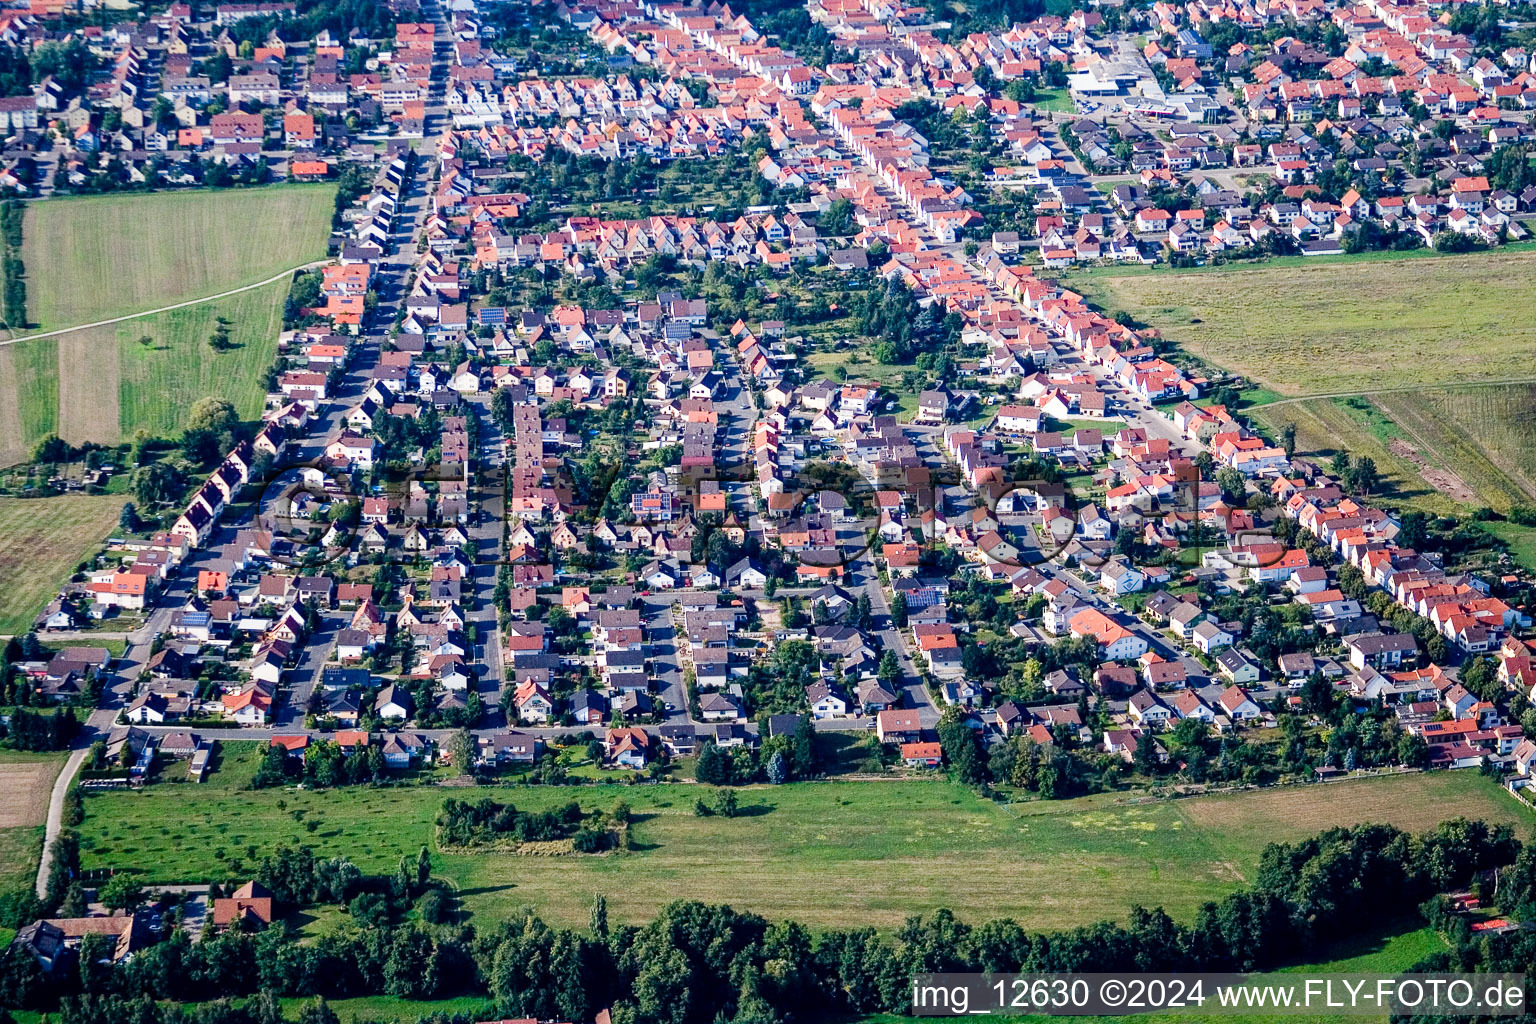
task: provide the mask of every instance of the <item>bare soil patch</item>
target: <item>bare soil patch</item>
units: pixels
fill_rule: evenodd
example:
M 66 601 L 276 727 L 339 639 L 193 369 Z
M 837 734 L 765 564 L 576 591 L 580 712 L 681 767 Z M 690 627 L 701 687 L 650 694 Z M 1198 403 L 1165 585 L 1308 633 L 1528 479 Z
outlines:
M 53 780 L 59 769 L 59 764 L 54 762 L 0 764 L 0 828 L 30 827 L 44 823 Z
M 79 332 L 59 336 L 58 341 L 59 387 L 58 423 L 60 436 L 74 445 L 84 442 L 117 443 L 120 434 L 119 407 L 121 346 L 109 334 L 105 339 L 94 332 Z
M 18 382 L 13 351 L 11 347 L 0 348 L 0 466 L 10 466 L 24 461 L 28 454 L 25 442 L 25 434 L 17 400 Z
M 1395 455 L 1414 465 L 1425 481 L 1442 493 L 1461 503 L 1470 504 L 1477 504 L 1477 494 L 1455 473 L 1431 465 L 1415 447 L 1400 439 L 1392 439 L 1387 447 Z

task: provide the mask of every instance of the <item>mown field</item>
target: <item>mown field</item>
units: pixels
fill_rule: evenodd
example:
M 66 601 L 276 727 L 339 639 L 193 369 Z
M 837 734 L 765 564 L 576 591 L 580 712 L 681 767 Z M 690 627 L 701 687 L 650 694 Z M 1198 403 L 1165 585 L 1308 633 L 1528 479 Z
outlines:
M 27 499 L 0 498 L 0 582 L 0 635 L 27 632 L 36 616 L 81 560 L 92 554 L 116 526 L 124 499 L 113 495 L 92 496 L 73 494 L 49 498 Z
M 1287 397 L 1487 380 L 1530 379 L 1536 350 L 1536 322 L 1526 312 L 1530 282 L 1536 271 L 1536 252 L 1494 252 L 1463 256 L 1408 259 L 1362 259 L 1327 263 L 1136 274 L 1098 273 L 1073 275 L 1066 283 L 1108 312 L 1125 311 L 1156 328 L 1191 353 L 1215 365 L 1249 377 Z
M 1109 796 L 1001 807 L 947 782 L 825 783 L 745 790 L 740 798 L 748 813 L 736 819 L 695 817 L 693 787 L 504 788 L 481 792 L 532 810 L 575 798 L 589 809 L 627 800 L 635 812 L 634 851 L 618 855 L 535 857 L 504 853 L 438 856 L 435 870 L 458 886 L 467 909 L 494 919 L 529 905 L 554 923 L 585 923 L 593 893 L 605 893 L 615 920 L 643 922 L 672 899 L 695 898 L 825 927 L 870 925 L 893 930 L 909 914 L 947 906 L 971 921 L 1011 915 L 1032 928 L 1057 928 L 1122 917 L 1133 903 L 1159 904 L 1187 920 L 1201 903 L 1249 881 L 1267 842 L 1370 819 L 1419 829 L 1457 814 L 1530 826 L 1530 815 L 1486 780 L 1469 773 L 1409 776 L 1332 786 L 1168 802 L 1125 803 Z M 238 876 L 268 850 L 287 841 L 305 842 L 322 855 L 347 855 L 367 871 L 388 870 L 433 839 L 433 821 L 444 797 L 467 793 L 430 787 L 326 792 L 241 791 L 253 759 L 236 745 L 222 770 L 203 786 L 167 782 L 138 793 L 92 794 L 82 832 L 84 866 L 140 869 L 151 884 Z
M 283 186 L 250 190 L 153 194 L 69 199 L 27 206 L 23 245 L 32 333 L 134 314 L 251 285 L 325 255 L 335 189 L 327 186 Z M 72 442 L 116 442 L 144 429 L 153 434 L 177 434 L 189 405 L 206 394 L 229 398 L 246 417 L 259 412 L 261 374 L 273 359 L 287 280 L 206 303 L 0 348 L 0 466 L 24 460 L 39 439 L 53 432 Z M 216 354 L 206 343 L 218 316 L 228 319 L 234 348 Z
M 40 341 L 0 346 L 0 465 L 13 465 L 26 459 L 36 441 L 57 428 L 58 350 L 51 338 Z
M 246 190 L 201 191 L 75 198 L 28 204 L 24 222 L 22 255 L 28 280 L 29 318 L 42 331 L 126 315 L 255 283 L 287 268 L 325 257 L 335 190 L 330 185 L 285 185 Z
M 67 756 L 62 753 L 39 754 L 0 750 L 0 892 L 9 892 L 30 886 L 35 879 L 42 846 L 47 805 L 54 781 Z
M 88 441 L 116 443 L 143 429 L 156 436 L 174 436 L 181 431 L 188 408 L 199 398 L 213 394 L 230 400 L 244 418 L 254 418 L 261 410 L 263 373 L 275 358 L 287 280 L 207 303 L 6 347 L 1 352 L 15 352 L 26 361 L 42 363 L 32 374 L 33 386 L 17 396 L 24 451 L 46 434 L 56 433 L 73 444 Z M 221 316 L 227 321 L 232 348 L 216 353 L 207 343 Z

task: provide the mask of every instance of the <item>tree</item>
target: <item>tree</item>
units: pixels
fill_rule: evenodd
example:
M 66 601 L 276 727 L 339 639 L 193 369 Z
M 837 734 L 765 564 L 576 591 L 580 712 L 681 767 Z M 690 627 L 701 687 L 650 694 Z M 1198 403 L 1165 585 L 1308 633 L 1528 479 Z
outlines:
M 231 402 L 215 396 L 207 396 L 196 401 L 189 411 L 185 429 L 195 431 L 199 430 L 217 433 L 234 430 L 239 424 L 239 417 Z
M 775 751 L 769 760 L 766 769 L 766 775 L 769 782 L 775 785 L 781 785 L 788 781 L 788 766 L 787 761 L 782 751 Z
M 430 880 L 431 872 L 431 860 L 427 845 L 422 845 L 417 858 L 415 874 L 415 885 L 418 890 L 425 888 Z
M 734 818 L 739 812 L 738 799 L 735 790 L 723 788 L 716 791 L 713 798 L 713 807 L 714 813 L 726 818 Z
M 340 1024 L 338 1016 L 323 997 L 318 997 L 312 1002 L 302 1007 L 299 1014 L 298 1024 Z
M 1241 472 L 1231 467 L 1223 467 L 1216 471 L 1215 482 L 1229 502 L 1241 503 L 1246 496 L 1247 481 Z
M 817 757 L 814 728 L 808 715 L 800 715 L 791 738 L 791 749 L 792 773 L 795 778 L 806 778 L 814 774 L 817 768 Z
M 1296 424 L 1292 422 L 1288 422 L 1282 426 L 1281 435 L 1282 446 L 1288 459 L 1293 458 L 1295 454 L 1297 429 Z
M 601 939 L 606 939 L 609 933 L 608 917 L 606 901 L 606 897 L 602 894 L 595 894 L 589 920 L 590 929 L 594 937 Z
M 704 745 L 700 752 L 696 768 L 696 777 L 701 784 L 722 786 L 730 785 L 732 781 L 732 765 L 729 755 L 716 744 L 711 742 Z
M 1373 459 L 1368 456 L 1360 456 L 1347 470 L 1344 476 L 1344 481 L 1349 488 L 1359 494 L 1368 495 L 1376 490 L 1380 482 L 1379 474 Z
M 103 905 L 112 910 L 133 911 L 145 902 L 145 894 L 142 887 L 133 876 L 125 872 L 118 872 L 98 891 L 98 899 Z
M 899 659 L 894 650 L 888 649 L 883 652 L 877 671 L 877 679 L 888 688 L 894 688 L 901 678 L 902 672 Z
M 867 591 L 860 593 L 856 601 L 854 614 L 853 625 L 861 631 L 869 631 L 872 627 L 872 611 L 871 600 Z
M 824 236 L 843 236 L 853 233 L 853 205 L 847 198 L 841 198 L 834 201 L 820 217 L 818 221 L 819 233 Z
M 126 532 L 135 533 L 143 526 L 135 506 L 132 502 L 125 502 L 120 512 L 119 521 L 119 528 Z
M 155 462 L 134 471 L 133 482 L 135 499 L 140 507 L 152 508 L 158 505 L 176 502 L 185 486 L 185 480 L 180 470 L 166 462 Z
M 466 729 L 460 729 L 450 740 L 449 751 L 452 764 L 461 772 L 465 774 L 473 773 L 475 766 L 477 744 L 474 736 Z
M 67 461 L 71 453 L 70 446 L 56 434 L 49 434 L 40 440 L 34 447 L 32 454 L 32 461 L 39 463 L 49 463 Z
M 945 759 L 949 762 L 956 779 L 969 785 L 977 785 L 987 780 L 988 767 L 980 752 L 975 732 L 962 719 L 957 709 L 952 706 L 945 711 L 938 728 L 938 736 Z
M 1399 546 L 1422 551 L 1428 539 L 1428 517 L 1424 512 L 1414 510 L 1402 514 L 1396 542 Z
M 891 616 L 893 625 L 898 629 L 906 629 L 909 619 L 909 610 L 905 593 L 897 592 L 890 603 Z

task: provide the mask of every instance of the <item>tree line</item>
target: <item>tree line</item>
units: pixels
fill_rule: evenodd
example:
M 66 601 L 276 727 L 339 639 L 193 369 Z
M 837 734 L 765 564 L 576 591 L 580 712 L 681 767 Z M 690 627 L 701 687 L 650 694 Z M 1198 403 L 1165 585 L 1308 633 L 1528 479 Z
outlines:
M 6 326 L 13 332 L 27 327 L 25 269 L 21 257 L 23 204 L 16 200 L 7 200 L 0 204 L 0 236 L 3 240 L 3 255 L 0 259 L 0 270 L 3 274 L 3 314 Z
M 0 963 L 0 1004 L 19 1007 L 59 1006 L 61 1024 L 202 1024 L 259 1019 L 160 1004 L 258 996 L 286 996 L 335 998 L 376 994 L 423 998 L 459 993 L 485 995 L 504 1016 L 580 1021 L 609 1006 L 614 1024 L 771 1024 L 813 1014 L 901 1012 L 909 997 L 911 976 L 920 972 L 1088 972 L 1270 969 L 1306 958 L 1322 943 L 1347 939 L 1449 890 L 1468 885 L 1495 868 L 1505 881 L 1501 904 L 1536 909 L 1536 852 L 1522 848 L 1509 827 L 1455 819 L 1417 836 L 1387 825 L 1338 828 L 1297 843 L 1268 846 L 1252 886 L 1201 906 L 1190 925 L 1177 922 L 1161 909 L 1132 908 L 1124 923 L 1105 922 L 1058 932 L 1031 932 L 1007 918 L 970 926 L 946 910 L 910 917 L 890 940 L 865 927 L 812 933 L 806 926 L 696 902 L 673 902 L 646 926 L 609 925 L 605 901 L 596 899 L 588 929 L 553 928 L 528 911 L 481 930 L 439 912 L 406 922 L 398 912 L 367 919 L 361 929 L 301 941 L 281 923 L 262 933 L 229 931 L 192 946 L 180 933 L 125 963 L 44 985 L 29 954 L 13 948 Z M 429 858 L 405 859 L 393 879 L 366 878 L 344 860 L 318 861 L 306 850 L 291 849 L 265 861 L 258 877 L 284 902 L 352 899 L 354 918 L 361 895 L 380 890 L 397 910 L 429 893 Z M 1532 938 L 1519 942 L 1528 966 Z

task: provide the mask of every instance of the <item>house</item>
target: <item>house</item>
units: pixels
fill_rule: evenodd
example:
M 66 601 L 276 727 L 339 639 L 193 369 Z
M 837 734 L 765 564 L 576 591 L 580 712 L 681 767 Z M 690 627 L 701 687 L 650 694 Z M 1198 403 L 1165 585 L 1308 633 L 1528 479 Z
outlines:
M 1418 653 L 1417 640 L 1410 634 L 1370 632 L 1348 637 L 1344 642 L 1349 651 L 1350 665 L 1358 671 L 1368 666 L 1376 669 L 1397 668 L 1406 660 L 1416 657 Z
M 1262 710 L 1257 703 L 1252 700 L 1241 686 L 1234 683 L 1225 690 L 1217 700 L 1217 704 L 1233 722 L 1243 722 L 1261 717 Z
M 1146 582 L 1146 575 L 1120 558 L 1110 558 L 1100 569 L 1099 582 L 1101 587 L 1113 595 L 1117 596 L 1140 591 Z
M 385 765 L 391 768 L 402 769 L 409 768 L 423 757 L 428 749 L 428 741 L 422 737 L 412 733 L 391 733 L 384 734 L 380 746 Z
M 901 744 L 900 755 L 906 767 L 914 767 L 937 768 L 941 766 L 943 758 L 941 743 L 936 742 L 909 742 Z
M 1129 661 L 1140 657 L 1148 648 L 1148 642 L 1096 609 L 1086 608 L 1076 611 L 1067 621 L 1068 629 L 1076 637 L 1093 636 L 1099 644 L 1102 659 L 1106 661 Z
M 1219 652 L 1215 657 L 1219 672 L 1234 684 L 1247 684 L 1257 682 L 1260 677 L 1260 670 L 1258 665 L 1239 650 L 1229 647 Z
M 257 881 L 249 881 L 226 897 L 213 900 L 211 925 L 216 930 L 231 928 L 241 930 L 265 928 L 272 923 L 274 898 L 270 890 Z
M 700 714 L 704 721 L 734 720 L 743 716 L 736 701 L 729 696 L 718 692 L 711 692 L 700 695 L 699 702 Z
M 849 702 L 836 686 L 824 681 L 818 681 L 806 687 L 806 699 L 814 719 L 822 719 L 844 717 L 848 714 Z
M 1149 691 L 1142 689 L 1133 694 L 1128 701 L 1127 712 L 1130 719 L 1147 728 L 1159 729 L 1167 725 L 1172 716 L 1171 710 Z
M 1212 621 L 1208 620 L 1201 622 L 1192 629 L 1190 636 L 1191 642 L 1201 652 L 1209 655 L 1232 645 L 1235 639 L 1231 633 Z
M 721 581 L 724 586 L 745 589 L 761 589 L 767 584 L 767 575 L 747 557 L 743 557 L 725 570 Z
M 413 704 L 410 694 L 401 686 L 390 684 L 380 690 L 375 700 L 375 714 L 382 719 L 396 721 L 404 721 L 412 716 Z
M 532 724 L 549 722 L 554 713 L 554 702 L 544 687 L 530 679 L 519 684 L 514 693 L 513 704 L 521 721 Z
M 608 728 L 605 738 L 605 759 L 611 766 L 638 769 L 645 768 L 650 757 L 652 737 L 643 729 L 638 727 Z
M 10 949 L 29 952 L 45 975 L 55 975 L 70 969 L 76 963 L 76 952 L 87 935 L 102 935 L 114 940 L 109 956 L 114 963 L 125 961 L 154 940 L 142 912 L 122 916 L 42 919 L 17 930 Z
M 870 679 L 859 683 L 857 694 L 859 709 L 864 715 L 875 715 L 892 708 L 899 702 L 898 696 L 876 680 Z
M 253 684 L 236 692 L 223 695 L 222 702 L 224 714 L 241 725 L 260 726 L 265 724 L 272 707 L 271 695 L 258 684 Z
M 921 739 L 922 729 L 917 710 L 887 709 L 876 714 L 876 729 L 879 740 L 883 743 L 901 743 L 916 742 Z

